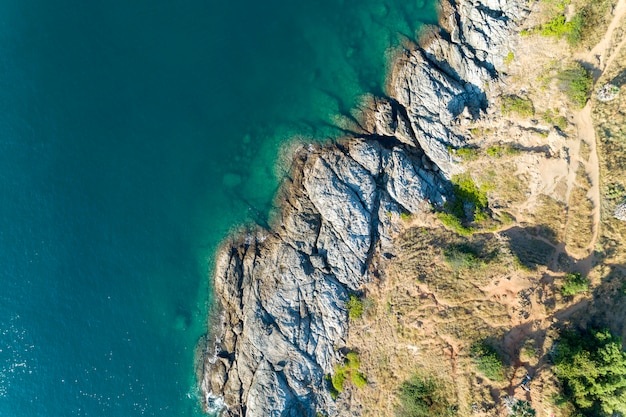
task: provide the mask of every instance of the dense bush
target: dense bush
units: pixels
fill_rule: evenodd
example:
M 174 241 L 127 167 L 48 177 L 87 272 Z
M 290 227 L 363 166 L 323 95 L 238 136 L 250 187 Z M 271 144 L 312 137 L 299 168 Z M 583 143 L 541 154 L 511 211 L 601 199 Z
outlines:
M 570 273 L 565 276 L 564 282 L 561 288 L 561 294 L 564 296 L 572 296 L 580 292 L 587 291 L 589 286 L 589 279 L 583 276 L 579 273 Z
M 400 386 L 398 395 L 400 402 L 397 412 L 397 417 L 450 417 L 456 415 L 456 407 L 449 403 L 441 386 L 433 379 L 415 375 Z
M 475 249 L 468 245 L 460 244 L 461 245 L 454 244 L 444 248 L 444 257 L 446 261 L 452 268 L 456 270 L 464 268 L 471 269 L 481 268 L 485 263 L 480 259 L 480 254 Z
M 579 63 L 574 63 L 568 68 L 562 71 L 558 74 L 559 86 L 561 90 L 565 93 L 571 102 L 579 108 L 583 108 L 587 102 L 591 94 L 593 83 L 592 75 L 583 67 Z
M 453 188 L 454 198 L 444 205 L 445 212 L 437 214 L 443 224 L 462 235 L 468 235 L 474 232 L 473 228 L 464 224 L 471 222 L 480 222 L 488 219 L 488 200 L 486 192 L 475 184 L 472 178 L 469 174 L 454 175 L 451 180 Z
M 518 148 L 510 145 L 494 145 L 487 148 L 486 151 L 487 155 L 493 158 L 499 158 L 503 156 L 509 156 L 518 155 L 522 152 Z
M 335 367 L 333 375 L 328 377 L 331 383 L 331 397 L 336 398 L 343 391 L 345 383 L 347 380 L 351 381 L 354 386 L 361 388 L 367 384 L 367 378 L 359 371 L 360 365 L 360 359 L 357 352 L 348 352 L 343 365 Z
M 558 342 L 554 359 L 556 375 L 563 384 L 566 397 L 573 403 L 575 407 L 585 415 L 602 417 L 616 415 L 626 415 L 626 354 L 622 349 L 622 342 L 620 338 L 611 334 L 608 330 L 578 332 L 564 331 Z
M 550 36 L 554 37 L 565 38 L 571 46 L 575 46 L 581 41 L 583 33 L 584 21 L 584 15 L 582 11 L 573 17 L 570 21 L 566 21 L 565 15 L 558 15 L 539 27 L 539 33 L 543 36 Z
M 470 352 L 473 360 L 477 367 L 478 371 L 482 373 L 486 377 L 494 381 L 502 381 L 504 378 L 504 367 L 501 358 L 493 347 L 483 342 L 480 342 L 473 345 Z
M 351 319 L 357 319 L 362 317 L 364 309 L 362 300 L 355 295 L 351 294 L 346 304 L 347 310 L 348 310 L 348 314 Z

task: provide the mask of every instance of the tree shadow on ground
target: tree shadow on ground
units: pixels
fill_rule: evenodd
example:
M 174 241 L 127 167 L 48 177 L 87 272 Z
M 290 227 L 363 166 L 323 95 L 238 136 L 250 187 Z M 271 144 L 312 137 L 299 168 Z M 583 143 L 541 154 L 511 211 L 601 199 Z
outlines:
M 538 266 L 548 266 L 551 259 L 555 251 L 555 247 L 550 243 L 548 239 L 542 236 L 538 235 L 534 238 L 533 234 L 537 234 L 537 226 L 532 227 L 514 227 L 505 231 L 503 234 L 509 238 L 511 252 L 515 255 L 521 265 L 532 270 L 536 270 Z M 543 225 L 541 230 L 548 228 Z

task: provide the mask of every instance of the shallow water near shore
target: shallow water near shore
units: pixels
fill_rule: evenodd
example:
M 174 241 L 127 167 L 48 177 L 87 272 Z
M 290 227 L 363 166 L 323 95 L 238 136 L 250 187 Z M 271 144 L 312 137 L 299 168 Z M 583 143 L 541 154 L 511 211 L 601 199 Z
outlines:
M 280 147 L 291 137 L 320 140 L 338 136 L 337 123 L 352 109 L 362 94 L 382 92 L 387 57 L 402 35 L 412 39 L 422 22 L 436 23 L 435 2 L 355 0 L 232 2 L 147 0 L 94 2 L 72 0 L 0 1 L 0 183 L 3 199 L 0 209 L 1 290 L 0 295 L 0 416 L 200 416 L 193 367 L 194 346 L 206 328 L 207 307 L 211 300 L 207 277 L 215 248 L 233 226 L 266 219 L 279 179 L 275 165 Z

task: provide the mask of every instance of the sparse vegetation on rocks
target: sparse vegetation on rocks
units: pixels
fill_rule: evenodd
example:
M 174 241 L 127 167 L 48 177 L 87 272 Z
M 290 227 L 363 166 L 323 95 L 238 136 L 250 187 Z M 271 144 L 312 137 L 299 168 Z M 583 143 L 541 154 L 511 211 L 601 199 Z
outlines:
M 344 365 L 336 366 L 334 370 L 334 374 L 330 376 L 331 388 L 331 394 L 335 399 L 344 389 L 345 383 L 349 380 L 356 388 L 361 388 L 367 385 L 367 378 L 359 370 L 361 363 L 357 352 L 352 351 L 346 354 Z
M 468 224 L 472 222 L 477 223 L 488 219 L 488 200 L 486 192 L 477 185 L 469 174 L 461 174 L 453 177 L 452 179 L 454 198 L 451 202 L 447 202 L 445 206 L 445 212 L 439 213 L 438 216 L 442 223 L 448 227 L 461 235 L 469 235 L 473 233 L 475 229 Z

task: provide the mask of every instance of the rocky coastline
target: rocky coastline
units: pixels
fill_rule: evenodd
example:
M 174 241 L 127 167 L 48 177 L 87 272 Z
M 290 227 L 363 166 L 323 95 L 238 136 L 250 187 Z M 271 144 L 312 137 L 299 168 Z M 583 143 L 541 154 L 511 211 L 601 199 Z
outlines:
M 345 138 L 336 144 L 304 146 L 295 152 L 290 176 L 284 182 L 276 199 L 280 208 L 270 229 L 259 227 L 232 237 L 224 243 L 217 256 L 214 280 L 214 291 L 219 320 L 213 340 L 203 342 L 199 373 L 204 408 L 221 408 L 221 416 L 334 416 L 359 414 L 332 399 L 325 378 L 342 359 L 347 347 L 345 342 L 348 326 L 346 303 L 350 293 L 359 293 L 364 283 L 377 278 L 384 260 L 394 255 L 393 237 L 399 230 L 399 218 L 404 213 L 414 214 L 442 207 L 451 191 L 450 177 L 461 171 L 449 150 L 462 147 L 465 143 L 463 126 L 489 111 L 489 99 L 496 91 L 504 58 L 513 48 L 511 36 L 528 11 L 522 1 L 486 0 L 442 0 L 439 27 L 426 30 L 419 45 L 402 50 L 392 68 L 387 87 L 388 97 L 373 98 L 362 118 L 363 135 Z

